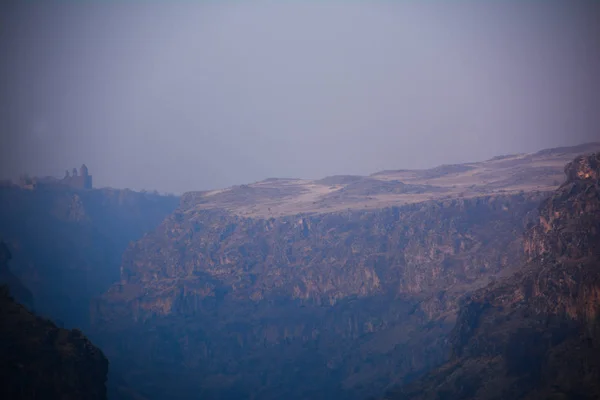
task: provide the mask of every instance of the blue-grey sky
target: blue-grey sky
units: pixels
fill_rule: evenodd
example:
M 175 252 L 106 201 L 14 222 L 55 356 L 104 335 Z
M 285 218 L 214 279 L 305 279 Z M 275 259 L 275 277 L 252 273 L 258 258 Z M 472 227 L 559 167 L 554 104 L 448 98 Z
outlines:
M 485 159 L 497 155 L 586 142 L 600 139 L 600 2 L 596 1 L 300 1 L 118 1 L 35 0 L 3 3 L 0 15 L 0 123 L 2 156 L 0 162 L 2 178 L 22 174 L 63 176 L 64 170 L 86 163 L 97 185 L 177 192 L 221 187 L 275 177 L 315 178 L 335 174 L 368 174 L 382 169 L 423 168 L 441 164 Z

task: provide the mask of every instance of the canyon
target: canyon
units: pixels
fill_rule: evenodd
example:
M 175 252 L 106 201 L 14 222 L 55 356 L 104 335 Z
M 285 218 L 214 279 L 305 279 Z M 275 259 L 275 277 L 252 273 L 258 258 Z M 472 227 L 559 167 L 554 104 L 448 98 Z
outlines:
M 573 148 L 553 149 L 533 154 L 498 157 L 486 162 L 440 167 L 424 171 L 387 171 L 367 177 L 337 176 L 315 181 L 276 179 L 215 191 L 185 193 L 178 208 L 156 228 L 127 249 L 123 257 L 120 280 L 92 303 L 92 331 L 123 379 L 146 398 L 269 399 L 365 398 L 379 395 L 386 389 L 409 382 L 447 361 L 452 348 L 450 334 L 456 323 L 461 300 L 470 293 L 513 274 L 524 262 L 523 232 L 538 221 L 538 205 L 564 181 L 564 166 L 582 152 L 599 149 L 596 143 Z
M 592 264 L 588 250 L 595 248 L 598 221 L 595 217 L 594 159 L 577 156 L 600 151 L 600 142 L 546 150 L 537 153 L 500 156 L 486 161 L 442 166 L 426 170 L 383 171 L 369 176 L 334 176 L 316 180 L 274 179 L 217 190 L 186 193 L 179 198 L 110 189 L 36 189 L 0 188 L 0 235 L 13 253 L 12 272 L 4 281 L 21 281 L 31 292 L 15 290 L 24 303 L 31 296 L 35 311 L 65 325 L 82 329 L 110 362 L 108 388 L 109 398 L 136 399 L 346 399 L 403 398 L 447 391 L 449 398 L 473 398 L 440 386 L 448 380 L 449 368 L 458 368 L 459 387 L 469 387 L 470 370 L 463 365 L 489 365 L 482 359 L 514 342 L 508 333 L 513 325 L 498 334 L 504 317 L 523 325 L 523 315 L 552 316 L 549 307 L 550 280 L 569 293 L 583 286 Z M 581 276 L 549 280 L 571 262 L 583 265 Z M 596 310 L 564 300 L 558 304 L 574 316 Z M 512 305 L 532 298 L 538 302 L 512 311 Z M 598 304 L 592 288 L 586 301 Z M 561 325 L 565 321 L 551 318 L 549 324 Z M 535 342 L 539 338 L 532 333 L 524 336 Z M 587 230 L 593 233 L 588 237 L 578 234 Z
M 89 326 L 89 305 L 92 298 L 105 292 L 111 284 L 119 280 L 121 256 L 131 241 L 135 241 L 158 225 L 163 218 L 176 208 L 179 198 L 172 196 L 163 196 L 147 193 L 140 193 L 129 190 L 105 189 L 79 190 L 63 186 L 44 186 L 35 190 L 26 190 L 16 187 L 0 187 L 0 237 L 12 254 L 12 269 L 15 276 L 31 293 L 36 302 L 36 312 L 65 326 L 87 330 Z

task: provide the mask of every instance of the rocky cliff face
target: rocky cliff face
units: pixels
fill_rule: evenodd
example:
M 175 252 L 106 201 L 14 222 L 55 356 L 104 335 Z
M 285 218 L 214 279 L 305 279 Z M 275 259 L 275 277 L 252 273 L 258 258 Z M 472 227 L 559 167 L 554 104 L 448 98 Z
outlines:
M 106 291 L 111 284 L 119 280 L 121 257 L 129 242 L 141 238 L 145 232 L 153 229 L 177 206 L 179 199 L 124 190 L 103 189 L 85 190 L 49 186 L 33 190 L 25 190 L 14 187 L 0 187 L 0 239 L 5 241 L 13 254 L 12 273 L 30 289 L 36 301 L 36 312 L 71 327 L 86 328 L 89 324 L 89 306 L 91 298 Z
M 511 273 L 527 260 L 546 256 L 549 244 L 521 239 L 526 226 L 538 221 L 537 206 L 559 183 L 565 161 L 595 143 L 576 148 L 555 149 L 538 153 L 498 157 L 488 161 L 416 171 L 386 171 L 366 177 L 338 176 L 318 180 L 272 179 L 232 188 L 185 194 L 178 209 L 159 224 L 177 205 L 179 199 L 115 190 L 82 190 L 40 188 L 33 191 L 0 188 L 0 233 L 14 253 L 13 274 L 31 288 L 38 311 L 72 326 L 87 326 L 90 297 L 105 293 L 92 303 L 93 330 L 87 331 L 110 358 L 114 398 L 226 399 L 297 399 L 362 398 L 379 394 L 391 383 L 406 383 L 448 360 L 453 341 L 448 335 L 456 322 L 459 298 Z M 555 244 L 570 247 L 566 230 L 556 233 Z M 548 224 L 561 215 L 549 214 L 544 217 Z
M 600 399 L 600 153 L 589 156 L 579 157 L 565 168 L 567 181 L 540 206 L 539 223 L 526 232 L 524 243 L 528 261 L 515 275 L 475 292 L 463 305 L 451 337 L 453 352 L 452 360 L 425 378 L 389 394 L 389 399 Z
M 129 247 L 123 258 L 121 278 L 93 307 L 94 332 L 114 367 L 121 370 L 126 380 L 150 398 L 292 398 L 361 398 L 378 393 L 390 382 L 401 382 L 445 361 L 449 348 L 444 336 L 453 326 L 459 296 L 487 284 L 491 278 L 508 273 L 511 267 L 522 263 L 522 233 L 527 223 L 535 221 L 537 207 L 545 193 L 525 193 L 433 201 L 371 211 L 356 210 L 334 213 L 273 218 L 246 218 L 223 210 L 198 208 L 189 198 L 153 232 Z
M 106 399 L 106 384 L 108 368 L 108 362 L 102 352 L 97 348 L 78 330 L 68 330 L 59 328 L 49 320 L 36 316 L 12 298 L 7 285 L 1 285 L 0 290 L 0 375 L 2 379 L 0 386 L 0 399 L 50 399 L 71 400 L 88 399 L 97 400 Z M 8 261 L 11 255 L 0 241 L 0 270 L 8 271 Z M 22 284 L 14 279 L 10 282 L 12 288 L 17 287 L 19 291 L 25 290 Z

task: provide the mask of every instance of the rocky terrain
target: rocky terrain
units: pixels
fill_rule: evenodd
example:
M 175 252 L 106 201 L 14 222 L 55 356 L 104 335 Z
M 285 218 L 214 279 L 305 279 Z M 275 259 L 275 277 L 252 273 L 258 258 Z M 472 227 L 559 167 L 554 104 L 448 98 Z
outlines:
M 593 221 L 563 213 L 559 199 L 545 205 L 539 218 L 538 205 L 564 181 L 564 165 L 583 152 L 600 151 L 599 143 L 527 154 L 504 156 L 483 162 L 444 166 L 422 171 L 386 171 L 368 176 L 333 176 L 318 180 L 274 179 L 220 190 L 186 193 L 181 199 L 125 190 L 103 189 L 82 190 L 48 185 L 31 190 L 0 186 L 0 238 L 8 244 L 0 249 L 0 258 L 7 261 L 12 252 L 11 269 L 2 264 L 0 280 L 22 306 L 5 297 L 7 310 L 17 310 L 31 321 L 44 321 L 60 333 L 60 343 L 79 340 L 78 331 L 65 331 L 30 313 L 31 309 L 61 326 L 80 327 L 99 345 L 110 361 L 109 396 L 116 399 L 314 399 L 379 397 L 389 386 L 409 384 L 433 369 L 471 357 L 469 340 L 484 341 L 485 330 L 470 339 L 467 321 L 478 320 L 466 310 L 481 299 L 539 265 L 547 265 L 550 248 L 574 253 L 583 237 L 575 232 L 597 229 Z M 567 168 L 569 190 L 575 193 L 594 167 Z M 587 255 L 568 253 L 586 266 Z M 579 342 L 569 342 L 568 353 L 582 348 Z M 569 227 L 549 234 L 560 222 Z M 563 326 L 565 320 L 553 319 L 551 323 Z M 543 266 L 544 274 L 558 270 Z M 581 216 L 594 210 L 583 207 Z
M 119 280 L 121 257 L 129 242 L 141 238 L 144 233 L 155 228 L 165 216 L 174 210 L 179 202 L 178 198 L 124 190 L 106 189 L 79 190 L 60 185 L 54 186 L 49 185 L 33 190 L 27 190 L 16 187 L 0 187 L 0 240 L 5 241 L 13 256 L 12 264 L 14 276 L 30 290 L 36 302 L 36 312 L 68 327 L 76 327 L 87 331 L 89 324 L 89 309 L 91 297 L 99 295 L 108 289 L 111 284 Z
M 599 399 L 600 393 L 600 152 L 590 156 L 580 157 L 566 167 L 567 181 L 541 205 L 538 223 L 526 232 L 524 243 L 527 261 L 514 275 L 475 292 L 467 298 L 461 308 L 456 326 L 451 335 L 453 359 L 424 378 L 390 393 L 387 399 Z
M 0 285 L 0 375 L 2 379 L 0 386 L 0 399 L 36 399 L 77 400 L 81 399 L 100 400 L 107 398 L 106 386 L 108 367 L 108 361 L 101 351 L 96 347 L 78 330 L 69 330 L 58 328 L 53 322 L 35 315 L 29 310 L 14 300 L 9 292 L 14 288 L 23 295 L 26 288 L 12 275 L 9 284 Z M 4 243 L 0 242 L 0 269 L 4 278 L 10 274 L 8 263 L 11 256 Z
M 600 149 L 600 143 L 578 147 L 548 150 L 534 154 L 500 157 L 484 162 L 441 167 L 424 171 L 387 171 L 367 177 L 338 176 L 316 181 L 270 179 L 258 183 L 209 192 L 193 192 L 183 195 L 180 206 L 155 229 L 124 251 L 120 279 L 92 305 L 92 332 L 120 375 L 147 398 L 266 399 L 364 398 L 382 393 L 390 384 L 403 384 L 446 362 L 453 342 L 448 335 L 455 325 L 461 297 L 515 272 L 525 262 L 524 248 L 531 254 L 532 244 L 521 239 L 526 228 L 538 221 L 538 205 L 564 180 L 563 166 L 582 152 Z

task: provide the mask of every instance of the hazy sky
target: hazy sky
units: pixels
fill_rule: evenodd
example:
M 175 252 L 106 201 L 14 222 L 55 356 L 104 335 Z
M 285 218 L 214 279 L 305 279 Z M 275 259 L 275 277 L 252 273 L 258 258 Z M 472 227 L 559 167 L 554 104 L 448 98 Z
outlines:
M 600 138 L 600 2 L 554 1 L 316 1 L 118 1 L 32 0 L 10 5 L 4 0 L 0 10 L 0 89 L 1 175 L 14 177 L 22 173 L 62 176 L 65 170 L 86 163 L 97 185 L 177 192 L 221 187 L 275 177 L 321 177 L 334 174 L 367 174 L 385 169 L 416 168 L 489 158 L 496 155 L 592 141 Z

